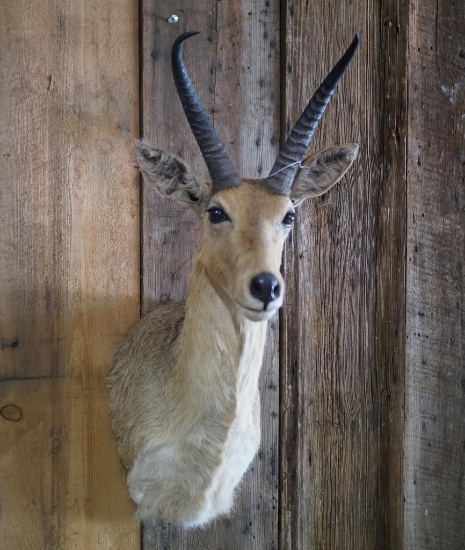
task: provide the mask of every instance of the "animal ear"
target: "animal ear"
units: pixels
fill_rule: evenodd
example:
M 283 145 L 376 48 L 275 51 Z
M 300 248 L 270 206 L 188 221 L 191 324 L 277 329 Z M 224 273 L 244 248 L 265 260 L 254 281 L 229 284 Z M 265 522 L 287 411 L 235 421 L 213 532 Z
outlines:
M 207 204 L 211 193 L 210 187 L 205 183 L 199 181 L 185 162 L 176 156 L 168 154 L 151 146 L 143 141 L 137 141 L 134 146 L 134 150 L 139 168 L 147 182 L 154 185 L 157 191 L 164 197 L 186 203 L 198 212 L 204 210 Z
M 304 160 L 302 168 L 298 172 L 291 191 L 291 199 L 296 207 L 307 198 L 319 196 L 326 192 L 339 181 L 355 160 L 357 156 L 359 148 L 357 144 L 344 144 L 339 146 L 330 147 Z

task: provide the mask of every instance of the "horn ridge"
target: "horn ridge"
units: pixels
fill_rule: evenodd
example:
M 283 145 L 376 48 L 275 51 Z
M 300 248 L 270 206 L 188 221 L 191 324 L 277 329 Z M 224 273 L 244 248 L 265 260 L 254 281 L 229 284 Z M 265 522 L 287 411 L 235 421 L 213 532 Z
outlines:
M 241 180 L 227 154 L 193 86 L 184 63 L 182 52 L 183 44 L 185 40 L 200 33 L 196 31 L 190 31 L 179 36 L 173 44 L 171 54 L 171 63 L 174 82 L 187 119 L 204 159 L 212 179 L 212 194 L 224 188 L 240 185 Z
M 320 120 L 327 107 L 340 80 L 347 68 L 359 44 L 359 37 L 358 32 L 349 47 L 324 80 L 314 94 L 293 128 L 279 154 L 268 177 L 264 180 L 263 185 L 272 192 L 277 194 L 290 195 L 292 186 L 300 164 L 305 154 Z

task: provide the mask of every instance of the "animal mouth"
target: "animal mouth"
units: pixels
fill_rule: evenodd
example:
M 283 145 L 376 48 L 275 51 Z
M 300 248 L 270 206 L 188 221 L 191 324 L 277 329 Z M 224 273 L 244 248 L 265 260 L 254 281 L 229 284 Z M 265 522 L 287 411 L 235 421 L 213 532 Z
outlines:
M 245 305 L 238 301 L 238 305 L 244 310 L 251 312 L 255 314 L 265 314 L 272 313 L 277 309 L 275 308 L 270 308 L 267 306 L 269 306 L 271 302 L 267 304 L 264 304 L 263 308 L 253 308 Z
M 266 309 L 267 305 L 264 305 L 264 307 L 260 309 L 256 308 L 252 308 L 243 304 L 242 303 L 238 301 L 238 305 L 243 309 L 253 312 L 257 313 L 261 313 L 265 311 L 266 311 Z

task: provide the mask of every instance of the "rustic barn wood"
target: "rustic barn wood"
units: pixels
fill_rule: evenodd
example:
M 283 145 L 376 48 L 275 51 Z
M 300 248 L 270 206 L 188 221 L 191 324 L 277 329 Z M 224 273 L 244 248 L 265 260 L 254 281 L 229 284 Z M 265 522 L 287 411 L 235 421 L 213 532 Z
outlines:
M 407 201 L 407 331 L 405 489 L 405 548 L 419 550 L 427 549 L 456 550 L 465 546 L 465 272 L 464 268 L 465 236 L 465 11 L 463 2 L 440 1 L 410 2 L 409 131 L 408 147 L 409 151 Z
M 402 481 L 405 272 L 405 196 L 406 7 L 392 1 L 347 3 L 318 1 L 310 3 L 288 1 L 285 14 L 285 108 L 283 129 L 287 132 L 309 95 L 358 30 L 361 35 L 361 47 L 337 91 L 314 140 L 313 150 L 344 141 L 359 142 L 361 151 L 355 167 L 329 194 L 302 206 L 289 246 L 285 266 L 288 294 L 282 321 L 282 390 L 280 548 L 361 549 L 402 548 Z M 308 21 L 318 21 L 308 33 Z
M 2 2 L 0 14 L 1 85 L 0 284 L 0 544 L 1 550 L 46 549 L 137 548 L 140 530 L 133 518 L 110 428 L 105 378 L 115 348 L 139 311 L 139 202 L 137 177 L 128 149 L 138 130 L 138 14 L 131 0 L 112 0 L 61 2 L 46 0 L 33 6 L 25 2 Z
M 275 2 L 220 2 L 203 0 L 195 3 L 183 1 L 174 10 L 172 2 L 165 1 L 156 3 L 144 1 L 142 14 L 143 38 L 142 107 L 143 135 L 158 147 L 178 154 L 188 162 L 199 176 L 209 179 L 207 170 L 182 110 L 172 80 L 169 58 L 171 46 L 177 35 L 187 30 L 197 30 L 203 33 L 184 44 L 186 64 L 197 90 L 217 129 L 239 173 L 249 177 L 259 177 L 272 167 L 277 152 L 279 129 L 279 5 Z M 203 531 L 187 533 L 167 525 L 143 526 L 144 548 L 156 550 L 169 547 L 179 549 L 196 548 L 247 549 L 278 548 L 278 389 L 279 381 L 277 345 L 278 319 L 271 323 L 261 385 L 262 409 L 262 449 L 244 480 L 236 504 L 236 513 L 230 518 L 215 523 Z M 197 223 L 192 212 L 158 197 L 153 190 L 143 187 L 143 297 L 144 311 L 149 310 L 155 302 L 167 299 L 182 300 L 186 297 L 188 275 L 197 237 Z M 179 14 L 179 23 L 170 25 L 165 21 L 173 13 Z
M 460 550 L 465 544 L 465 284 L 463 264 L 465 241 L 465 14 L 463 2 L 384 0 L 354 2 L 286 0 L 204 0 L 189 2 L 111 0 L 44 1 L 32 10 L 27 3 L 0 1 L 0 88 L 3 101 L 0 126 L 0 545 L 5 550 L 21 548 L 182 549 Z M 282 315 L 271 323 L 261 384 L 263 446 L 239 492 L 236 513 L 204 530 L 186 533 L 166 524 L 136 525 L 109 424 L 105 379 L 113 353 L 134 319 L 160 301 L 185 299 L 198 226 L 193 214 L 142 186 L 141 194 L 129 147 L 139 134 L 159 147 L 180 155 L 205 179 L 207 171 L 176 96 L 168 61 L 173 38 L 187 29 L 203 32 L 185 44 L 186 62 L 193 81 L 241 175 L 256 177 L 267 174 L 282 141 L 313 91 L 358 30 L 362 43 L 316 134 L 311 150 L 351 140 L 361 144 L 360 157 L 348 176 L 326 196 L 302 205 L 284 258 L 287 298 Z M 173 13 L 180 17 L 177 23 L 166 22 Z

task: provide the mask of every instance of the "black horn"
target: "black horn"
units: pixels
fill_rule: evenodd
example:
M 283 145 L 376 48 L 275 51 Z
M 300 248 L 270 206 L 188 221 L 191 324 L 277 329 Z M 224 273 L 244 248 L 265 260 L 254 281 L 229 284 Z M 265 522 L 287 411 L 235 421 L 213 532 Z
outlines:
M 353 41 L 345 53 L 325 79 L 314 94 L 306 108 L 296 123 L 280 152 L 268 177 L 264 180 L 263 185 L 273 193 L 289 196 L 298 170 L 319 122 L 341 78 L 349 64 L 359 44 L 359 36 L 357 32 Z
M 187 38 L 199 34 L 198 32 L 188 32 L 179 36 L 175 41 L 172 47 L 171 60 L 173 76 L 177 91 L 190 126 L 197 142 L 209 171 L 212 181 L 212 192 L 214 193 L 222 189 L 239 185 L 241 181 L 221 142 L 216 133 L 209 117 L 205 111 L 193 87 L 185 66 L 182 54 L 183 43 Z

